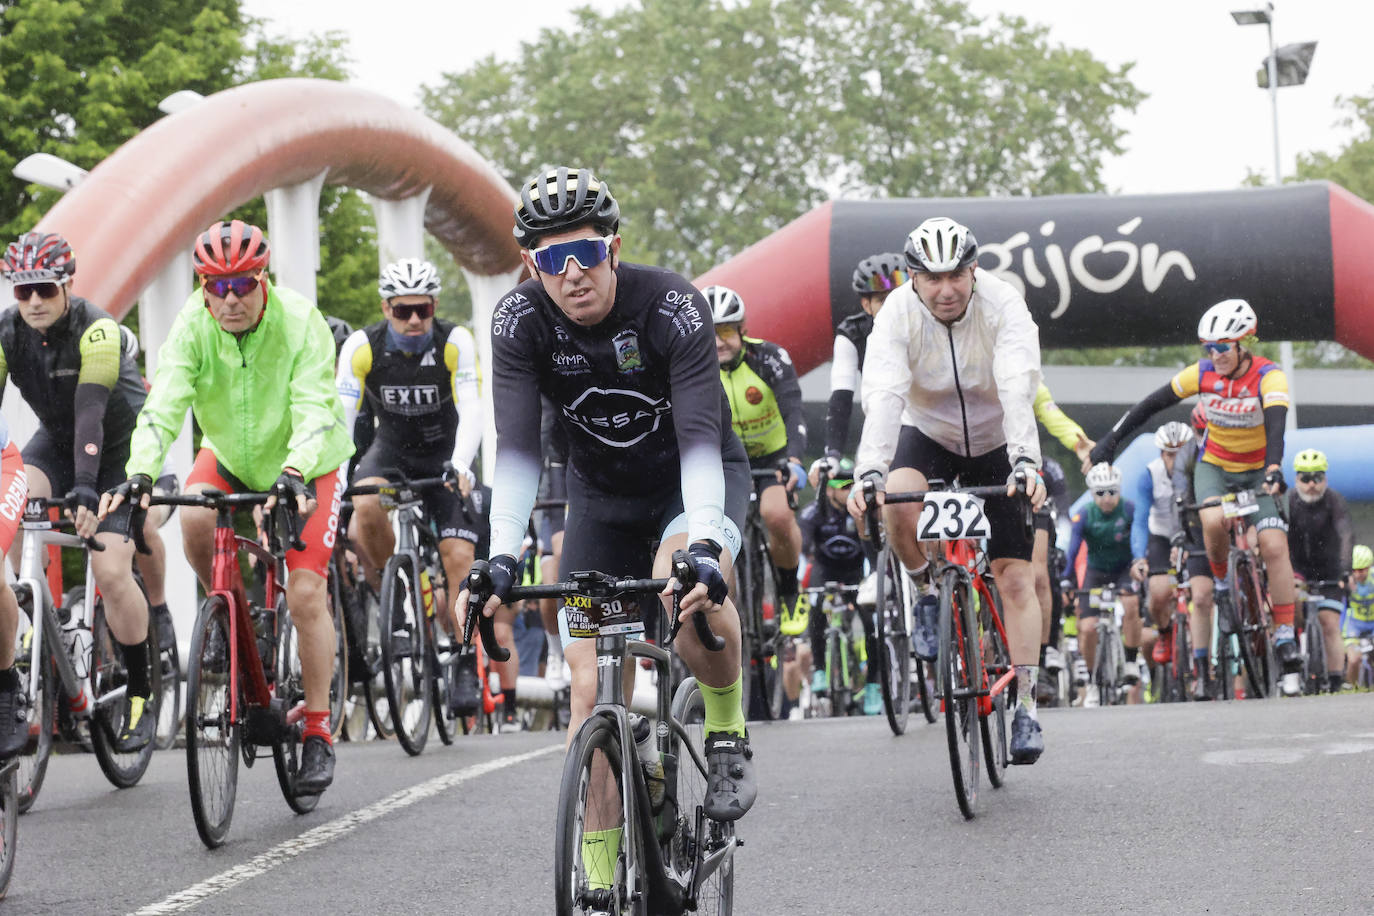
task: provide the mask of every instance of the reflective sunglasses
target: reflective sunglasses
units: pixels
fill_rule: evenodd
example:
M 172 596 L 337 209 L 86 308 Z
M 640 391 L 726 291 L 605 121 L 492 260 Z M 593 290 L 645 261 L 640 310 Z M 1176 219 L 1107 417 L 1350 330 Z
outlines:
M 1299 481 L 1303 483 L 1318 483 L 1324 481 L 1326 476 L 1326 472 L 1302 472 L 1297 475 Z
M 40 282 L 38 283 L 16 285 L 13 289 L 18 302 L 27 302 L 35 292 L 40 298 L 47 299 L 57 297 L 60 286 L 54 282 Z
M 217 298 L 226 298 L 231 291 L 239 298 L 243 299 L 257 289 L 260 281 L 258 276 L 247 276 L 245 277 L 223 278 L 203 278 L 203 286 L 211 294 Z
M 1201 345 L 1204 350 L 1210 354 L 1214 355 L 1228 353 L 1232 348 L 1233 344 L 1220 342 L 1203 342 Z
M 564 273 L 569 260 L 575 260 L 582 270 L 589 270 L 607 259 L 614 236 L 600 238 L 587 238 L 552 244 L 534 249 L 531 253 L 539 272 L 557 275 Z
M 909 278 L 909 272 L 902 268 L 897 268 L 888 273 L 869 275 L 866 280 L 866 284 L 868 292 L 878 292 L 889 291 L 906 282 Z
M 1114 496 L 1119 495 L 1120 490 L 1115 488 L 1110 488 L 1108 489 L 1098 489 L 1094 490 L 1094 496 L 1099 497 Z
M 406 304 L 391 304 L 390 308 L 392 316 L 404 322 L 410 321 L 414 316 L 423 320 L 432 318 L 435 312 L 436 305 L 432 301 L 428 303 Z

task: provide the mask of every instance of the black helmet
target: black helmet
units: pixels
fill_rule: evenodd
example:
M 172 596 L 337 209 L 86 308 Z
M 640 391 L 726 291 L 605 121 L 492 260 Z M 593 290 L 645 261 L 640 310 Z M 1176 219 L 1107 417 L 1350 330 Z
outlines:
M 514 211 L 514 235 L 518 243 L 526 249 L 533 248 L 538 237 L 586 225 L 596 226 L 608 235 L 615 234 L 619 227 L 620 210 L 608 187 L 588 170 L 559 167 L 543 173 L 528 181 L 520 193 L 520 199 Z
M 901 253 L 889 252 L 870 256 L 860 261 L 853 274 L 852 281 L 852 291 L 861 294 L 880 293 L 892 290 L 909 279 L 909 271 Z
M 334 338 L 336 347 L 336 360 L 344 343 L 353 332 L 354 329 L 344 320 L 332 315 L 325 315 L 326 320 L 330 328 Z

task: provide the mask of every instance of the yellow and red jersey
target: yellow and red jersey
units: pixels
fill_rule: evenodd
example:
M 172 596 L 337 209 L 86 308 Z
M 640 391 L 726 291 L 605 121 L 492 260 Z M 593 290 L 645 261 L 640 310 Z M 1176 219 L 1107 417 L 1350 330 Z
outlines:
M 1198 394 L 1207 416 L 1207 437 L 1202 460 L 1228 471 L 1263 469 L 1266 446 L 1264 408 L 1289 405 L 1287 378 L 1274 362 L 1253 354 L 1249 368 L 1241 377 L 1229 378 L 1217 372 L 1212 361 L 1204 359 L 1180 371 L 1171 381 L 1173 392 L 1181 398 Z

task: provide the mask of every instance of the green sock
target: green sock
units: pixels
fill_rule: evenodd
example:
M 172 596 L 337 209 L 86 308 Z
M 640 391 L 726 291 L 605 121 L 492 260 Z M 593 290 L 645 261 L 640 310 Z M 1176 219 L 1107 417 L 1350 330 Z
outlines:
M 606 889 L 612 886 L 616 864 L 622 840 L 623 828 L 616 827 L 602 830 L 586 831 L 581 842 L 584 867 L 589 887 L 595 889 Z
M 705 709 L 705 731 L 707 735 L 716 732 L 728 733 L 743 737 L 746 730 L 746 722 L 742 708 L 742 675 L 729 687 L 713 687 L 699 682 Z

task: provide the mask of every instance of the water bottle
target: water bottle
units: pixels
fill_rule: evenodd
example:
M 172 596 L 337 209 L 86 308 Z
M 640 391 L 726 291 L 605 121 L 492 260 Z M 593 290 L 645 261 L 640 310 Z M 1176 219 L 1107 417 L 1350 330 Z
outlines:
M 640 762 L 644 772 L 651 806 L 657 812 L 663 804 L 666 787 L 664 776 L 664 766 L 654 739 L 654 730 L 648 717 L 638 716 L 632 724 L 632 729 Z

